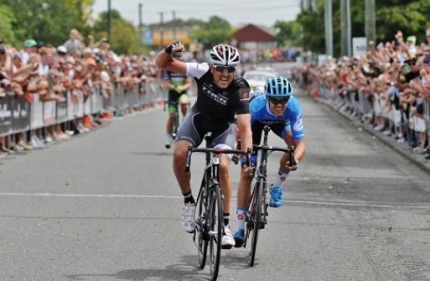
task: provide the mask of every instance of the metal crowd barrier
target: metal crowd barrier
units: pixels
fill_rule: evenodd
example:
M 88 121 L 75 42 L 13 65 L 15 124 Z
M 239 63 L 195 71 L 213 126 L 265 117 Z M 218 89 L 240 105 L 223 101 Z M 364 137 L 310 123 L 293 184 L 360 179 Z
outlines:
M 424 100 L 424 104 L 423 102 L 424 108 L 424 115 L 427 131 L 428 138 L 430 139 L 430 99 Z
M 356 116 L 360 118 L 364 116 L 372 116 L 379 117 L 377 116 L 385 117 L 388 121 L 390 126 L 398 126 L 405 125 L 404 121 L 411 123 L 410 128 L 414 126 L 414 118 L 412 115 L 406 116 L 402 110 L 397 109 L 390 102 L 386 103 L 386 99 L 390 99 L 389 95 L 383 98 L 381 94 L 377 93 L 368 94 L 360 92 L 356 93 L 346 91 L 342 96 L 338 93 L 334 92 L 327 88 L 325 84 L 319 84 L 319 97 L 329 102 L 333 105 L 338 105 L 347 106 L 351 112 L 355 113 Z M 430 139 L 430 99 L 423 100 L 424 110 L 424 117 L 426 132 Z M 373 99 L 369 99 L 370 96 Z
M 110 97 L 105 90 L 98 87 L 93 88 L 89 96 L 85 99 L 83 91 L 76 91 L 76 98 L 72 97 L 73 94 L 69 91 L 63 93 L 64 101 L 60 102 L 52 101 L 40 101 L 40 94 L 34 94 L 32 103 L 28 103 L 25 99 L 15 96 L 14 93 L 8 92 L 5 97 L 0 98 L 0 137 L 8 136 L 37 129 L 42 129 L 55 124 L 60 124 L 78 119 L 88 115 L 93 115 L 106 111 L 115 113 L 120 112 L 127 113 L 127 110 L 134 109 L 144 109 L 145 106 L 152 106 L 156 105 L 158 101 L 164 98 L 162 88 L 156 80 L 150 83 L 143 83 L 137 86 L 132 90 L 126 90 L 121 86 L 113 85 Z

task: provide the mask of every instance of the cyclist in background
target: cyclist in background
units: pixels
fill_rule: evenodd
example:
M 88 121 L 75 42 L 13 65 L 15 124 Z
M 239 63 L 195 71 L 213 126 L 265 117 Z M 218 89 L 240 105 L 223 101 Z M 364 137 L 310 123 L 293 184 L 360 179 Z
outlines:
M 185 75 L 176 72 L 172 72 L 164 69 L 161 73 L 161 77 L 165 85 L 168 90 L 168 114 L 169 114 L 166 126 L 166 133 L 167 141 L 165 146 L 168 150 L 173 142 L 172 132 L 175 120 L 175 114 L 179 107 L 181 111 L 182 117 L 186 116 L 188 110 L 189 100 L 187 93 L 191 85 L 191 80 Z M 176 59 L 182 61 L 182 53 L 178 52 L 175 52 L 171 55 Z M 174 104 L 178 102 L 178 105 Z
M 295 163 L 289 163 L 289 156 L 286 152 L 280 160 L 280 165 L 278 173 L 274 181 L 270 187 L 270 197 L 269 206 L 276 208 L 282 207 L 282 185 L 288 176 L 289 172 L 297 169 L 297 164 L 301 161 L 305 154 L 306 148 L 304 137 L 304 128 L 302 120 L 302 114 L 299 102 L 293 95 L 293 91 L 292 86 L 288 79 L 281 77 L 273 77 L 266 81 L 264 89 L 264 94 L 261 94 L 261 89 L 255 89 L 250 95 L 255 96 L 250 103 L 249 107 L 251 115 L 251 123 L 253 144 L 260 144 L 264 126 L 269 125 L 272 131 L 282 139 L 284 140 L 287 145 L 295 147 Z M 251 184 L 253 177 L 246 173 L 242 172 L 239 184 L 237 196 L 237 230 L 234 235 L 235 243 L 235 247 L 242 247 L 244 240 L 244 230 L 245 220 L 249 202 L 251 188 Z M 253 160 L 256 164 L 256 155 Z
M 185 171 L 186 156 L 189 146 L 198 147 L 202 142 L 207 132 L 212 132 L 210 146 L 225 149 L 231 149 L 235 147 L 235 138 L 236 128 L 240 129 L 241 133 L 242 147 L 244 151 L 252 147 L 251 124 L 251 117 L 249 113 L 248 103 L 250 86 L 243 78 L 235 77 L 236 67 L 241 62 L 238 50 L 231 46 L 221 44 L 214 46 L 210 53 L 211 64 L 203 63 L 187 63 L 174 59 L 171 54 L 175 52 L 182 52 L 186 50 L 181 42 L 175 42 L 170 44 L 156 56 L 156 63 L 159 68 L 195 78 L 198 93 L 196 102 L 193 106 L 180 127 L 174 144 L 173 163 L 174 172 L 184 198 L 184 205 L 182 211 L 182 226 L 185 231 L 191 233 L 195 231 L 195 200 L 192 194 L 190 180 L 191 174 Z M 223 202 L 224 220 L 223 235 L 221 243 L 222 247 L 228 249 L 234 246 L 235 241 L 229 227 L 229 221 L 232 184 L 229 174 L 230 159 L 229 155 L 221 155 L 220 174 L 219 180 L 224 198 Z

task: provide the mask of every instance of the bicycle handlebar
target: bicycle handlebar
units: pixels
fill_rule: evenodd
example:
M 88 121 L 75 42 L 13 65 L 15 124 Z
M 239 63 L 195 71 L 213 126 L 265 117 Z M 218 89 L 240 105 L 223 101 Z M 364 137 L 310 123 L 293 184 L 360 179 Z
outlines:
M 270 152 L 275 151 L 279 151 L 284 152 L 289 154 L 289 162 L 291 166 L 297 165 L 296 164 L 296 160 L 295 162 L 294 155 L 295 147 L 293 146 L 288 147 L 288 148 L 272 146 L 262 145 L 255 145 L 253 146 L 254 152 L 258 152 L 259 150 L 270 151 Z
M 246 158 L 246 164 L 249 168 L 251 159 L 251 151 L 249 148 L 246 152 L 241 150 L 234 149 L 230 149 L 210 148 L 194 148 L 190 146 L 189 145 L 186 158 L 186 162 L 185 171 L 189 173 L 191 162 L 191 157 L 192 153 L 196 152 L 207 153 L 211 153 L 219 155 L 220 154 L 237 154 L 244 155 Z

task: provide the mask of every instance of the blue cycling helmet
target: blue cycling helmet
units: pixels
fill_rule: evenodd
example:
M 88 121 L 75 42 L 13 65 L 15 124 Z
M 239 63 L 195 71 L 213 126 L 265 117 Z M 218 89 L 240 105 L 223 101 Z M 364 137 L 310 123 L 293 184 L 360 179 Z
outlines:
M 266 97 L 277 98 L 289 98 L 292 94 L 293 91 L 292 86 L 288 79 L 283 77 L 277 76 L 279 77 L 274 77 L 270 78 L 266 81 L 264 89 L 266 94 Z
M 256 86 L 258 87 L 253 88 L 250 93 L 249 96 L 250 100 L 254 99 L 256 96 L 261 95 L 265 93 L 264 88 L 265 87 L 260 86 Z

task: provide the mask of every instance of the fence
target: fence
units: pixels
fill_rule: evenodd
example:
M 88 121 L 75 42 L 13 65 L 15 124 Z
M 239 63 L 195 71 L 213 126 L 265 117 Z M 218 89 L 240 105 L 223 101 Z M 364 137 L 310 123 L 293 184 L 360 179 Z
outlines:
M 406 115 L 404 111 L 399 109 L 396 109 L 394 105 L 386 101 L 387 97 L 378 93 L 369 94 L 355 91 L 346 91 L 341 95 L 334 90 L 328 88 L 323 84 L 319 84 L 319 97 L 331 103 L 331 104 L 347 110 L 352 114 L 363 121 L 364 118 L 383 117 L 387 119 L 389 123 L 388 127 L 392 128 L 410 124 L 410 128 L 416 128 L 422 125 L 418 125 L 417 118 L 413 117 L 410 113 L 413 110 L 409 110 L 409 115 Z M 429 140 L 430 138 L 430 100 L 423 100 L 424 112 L 424 128 L 420 128 L 425 130 Z
M 123 86 L 113 84 L 111 90 L 111 95 L 107 94 L 105 90 L 99 87 L 94 87 L 90 92 L 89 96 L 85 99 L 84 92 L 77 90 L 73 97 L 71 91 L 66 91 L 62 93 L 64 101 L 41 101 L 39 93 L 34 94 L 32 103 L 28 103 L 25 99 L 17 97 L 14 93 L 8 92 L 5 97 L 0 98 L 0 137 L 14 137 L 16 134 L 39 129 L 45 129 L 49 126 L 71 122 L 79 119 L 87 115 L 95 115 L 106 111 L 118 115 L 122 115 L 131 109 L 142 109 L 156 105 L 158 102 L 164 98 L 164 93 L 162 85 L 158 82 L 151 82 L 138 84 L 133 90 L 127 90 Z

